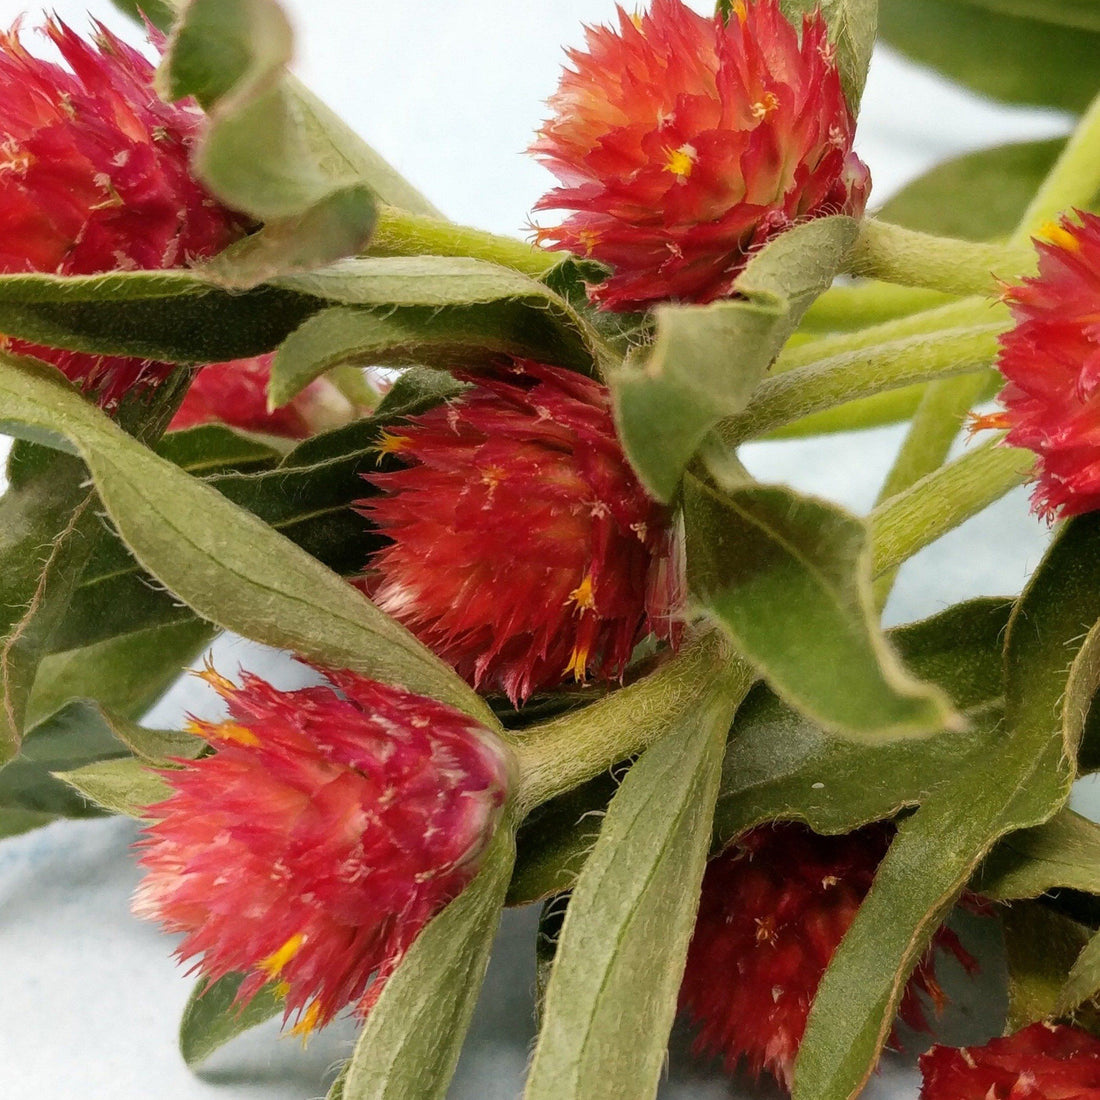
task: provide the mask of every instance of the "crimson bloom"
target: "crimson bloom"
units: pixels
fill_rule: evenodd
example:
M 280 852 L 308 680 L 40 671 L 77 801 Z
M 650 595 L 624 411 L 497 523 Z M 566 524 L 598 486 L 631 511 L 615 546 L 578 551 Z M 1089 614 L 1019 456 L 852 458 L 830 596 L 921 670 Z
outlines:
M 173 431 L 214 422 L 249 431 L 293 439 L 303 439 L 319 431 L 345 423 L 354 416 L 354 408 L 334 385 L 321 377 L 306 386 L 290 403 L 270 411 L 266 405 L 273 353 L 259 356 L 205 366 L 198 372 L 170 426 Z
M 539 243 L 591 257 L 613 268 L 612 277 L 591 292 L 593 298 L 612 310 L 634 310 L 667 300 L 705 303 L 729 294 L 751 251 L 795 222 L 826 214 L 862 214 L 870 188 L 869 172 L 851 150 L 855 123 L 845 99 L 826 25 L 819 12 L 804 18 L 801 36 L 780 11 L 778 0 L 739 0 L 729 21 L 694 13 L 679 0 L 654 0 L 649 14 L 631 17 L 619 9 L 619 29 L 588 28 L 586 51 L 572 50 L 557 93 L 548 102 L 555 116 L 545 124 L 531 150 L 564 184 L 540 199 L 535 209 L 575 210 L 562 224 L 537 230 Z
M 1100 1040 L 1075 1027 L 1036 1023 L 1007 1037 L 995 1039 L 980 1047 L 956 1048 L 935 1046 L 919 1058 L 923 1081 L 920 1100 L 1100 1100 Z
M 1100 217 L 1082 212 L 1045 228 L 1044 239 L 1037 240 L 1038 276 L 1007 287 L 1003 296 L 1016 320 L 1013 328 L 1002 336 L 998 367 L 1008 381 L 999 397 L 1005 411 L 975 419 L 975 427 L 1008 427 L 1007 443 L 1035 451 L 1039 457 L 1032 503 L 1035 511 L 1051 519 L 1100 509 Z
M 787 1089 L 812 1003 L 823 973 L 855 917 L 894 834 L 894 826 L 879 822 L 846 835 L 822 836 L 795 822 L 761 825 L 742 836 L 734 846 L 708 864 L 680 995 L 680 1005 L 697 1026 L 696 1052 L 721 1057 L 730 1073 L 742 1059 L 753 1076 L 766 1069 Z M 910 979 L 898 1014 L 910 1027 L 928 1028 L 918 991 L 929 995 L 938 1010 L 944 997 L 934 977 L 933 956 L 936 947 L 950 949 L 968 970 L 976 966 L 953 932 L 942 928 Z
M 153 66 L 98 23 L 93 46 L 58 20 L 49 20 L 44 29 L 69 67 L 32 57 L 21 44 L 18 27 L 0 36 L 0 272 L 80 275 L 119 270 L 172 268 L 215 253 L 246 231 L 242 217 L 220 205 L 189 173 L 188 155 L 204 116 L 193 106 L 164 104 L 153 89 Z M 37 356 L 55 365 L 110 410 L 131 387 L 156 383 L 175 368 L 170 364 L 46 348 L 23 340 L 7 339 L 3 345 L 12 352 Z
M 301 1033 L 326 1023 L 349 1002 L 366 1014 L 384 980 L 426 923 L 471 880 L 505 803 L 510 768 L 503 744 L 468 717 L 441 703 L 343 671 L 325 672 L 332 685 L 283 692 L 251 674 L 243 674 L 240 688 L 209 669 L 202 675 L 228 703 L 229 717 L 220 723 L 193 721 L 190 730 L 208 740 L 217 752 L 162 773 L 174 789 L 170 798 L 147 809 L 151 823 L 140 843 L 146 876 L 135 896 L 134 912 L 161 921 L 167 931 L 187 933 L 177 952 L 213 981 L 233 971 L 247 974 L 237 998 L 243 1004 L 270 981 L 285 998 L 287 1018 L 296 1013 Z
M 607 388 L 574 372 L 520 360 L 511 376 L 478 376 L 473 387 L 453 402 L 414 417 L 383 439 L 383 450 L 408 463 L 404 469 L 367 477 L 384 495 L 360 502 L 361 509 L 391 541 L 372 560 L 372 598 L 477 687 L 501 688 L 516 702 L 569 676 L 621 677 L 635 645 L 649 633 L 676 639 L 672 614 L 679 600 L 670 513 L 646 494 L 625 459 L 613 428 Z

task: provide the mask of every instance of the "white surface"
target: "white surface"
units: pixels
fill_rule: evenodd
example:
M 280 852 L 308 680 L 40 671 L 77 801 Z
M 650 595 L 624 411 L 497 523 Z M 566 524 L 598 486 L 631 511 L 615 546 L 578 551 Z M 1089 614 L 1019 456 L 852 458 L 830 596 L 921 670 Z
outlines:
M 0 1034 L 0 1099 L 125 1100 L 155 1094 L 159 1100 L 301 1099 L 322 1094 L 321 1072 L 349 1053 L 352 1027 L 341 1023 L 314 1039 L 307 1051 L 264 1028 L 224 1049 L 198 1077 L 187 1072 L 174 1048 L 178 1015 L 191 984 L 169 959 L 170 941 L 127 914 L 128 894 L 137 880 L 128 849 L 135 832 L 125 821 L 61 824 L 0 845 L 0 969 L 5 1008 Z M 289 0 L 300 30 L 300 74 L 451 218 L 501 232 L 522 232 L 530 205 L 551 182 L 548 174 L 523 154 L 556 83 L 562 44 L 581 44 L 581 21 L 604 22 L 614 10 L 609 0 L 458 0 L 449 4 Z M 1021 111 L 977 102 L 885 52 L 876 57 L 865 100 L 858 147 L 873 171 L 876 202 L 942 156 L 1003 141 L 1062 133 L 1066 121 L 1053 113 Z M 905 566 L 888 611 L 893 622 L 923 616 L 971 594 L 1016 592 L 1047 540 L 1018 492 Z M 517 1095 L 533 1029 L 531 1018 L 533 913 L 507 914 L 476 1024 L 450 1095 L 453 1100 L 506 1100 Z M 862 510 L 869 506 L 899 438 L 895 428 L 804 444 L 746 447 L 746 462 L 761 479 L 788 480 Z M 662 1097 L 690 1100 L 779 1096 L 775 1090 L 730 1082 L 689 1062 L 678 1035 Z M 916 1095 L 916 1078 L 904 1059 L 889 1058 L 865 1094 L 870 1100 L 907 1100 Z M 998 1027 L 987 986 L 952 1011 L 969 1039 L 979 1039 Z M 205 706 L 193 680 L 158 707 L 156 722 L 177 721 L 183 709 Z M 222 667 L 272 661 L 244 642 L 221 642 Z M 82 28 L 85 4 L 62 0 L 52 6 L 65 19 Z M 106 2 L 87 5 L 114 28 L 126 25 Z M 0 25 L 12 21 L 21 5 L 0 0 Z M 996 962 L 990 963 L 987 981 L 995 985 Z

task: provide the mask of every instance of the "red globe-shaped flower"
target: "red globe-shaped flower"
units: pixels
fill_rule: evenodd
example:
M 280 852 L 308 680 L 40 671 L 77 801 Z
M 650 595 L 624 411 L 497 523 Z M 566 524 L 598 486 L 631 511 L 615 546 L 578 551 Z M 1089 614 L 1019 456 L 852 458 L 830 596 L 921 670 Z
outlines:
M 1015 326 L 1002 337 L 998 366 L 1007 381 L 999 397 L 1005 411 L 975 419 L 975 427 L 1008 427 L 1007 443 L 1032 450 L 1039 456 L 1032 502 L 1034 509 L 1049 519 L 1100 509 L 1100 216 L 1081 212 L 1045 229 L 1044 238 L 1036 241 L 1039 256 L 1038 275 L 1006 288 L 1003 296 L 1014 316 Z
M 844 96 L 825 22 L 819 13 L 804 18 L 801 37 L 773 0 L 739 0 L 729 21 L 696 14 L 679 0 L 654 0 L 649 14 L 633 17 L 619 10 L 619 29 L 588 28 L 586 51 L 569 51 L 571 63 L 549 104 L 555 116 L 545 124 L 531 150 L 564 184 L 541 199 L 535 208 L 575 211 L 559 225 L 537 230 L 540 243 L 593 258 L 611 267 L 612 277 L 592 291 L 592 297 L 610 310 L 636 310 L 667 300 L 705 303 L 729 294 L 751 251 L 796 221 L 827 214 L 861 214 L 870 188 L 869 173 L 852 151 L 855 123 Z
M 316 379 L 284 406 L 268 411 L 267 398 L 273 355 L 267 354 L 250 358 L 208 365 L 199 370 L 170 426 L 173 431 L 209 423 L 220 423 L 247 431 L 293 439 L 303 439 L 320 431 L 346 423 L 355 416 L 355 409 L 339 390 L 324 378 Z
M 342 671 L 326 672 L 332 685 L 284 692 L 246 673 L 239 688 L 210 670 L 203 675 L 229 703 L 229 717 L 221 723 L 193 722 L 191 729 L 218 751 L 163 773 L 174 789 L 170 798 L 147 809 L 152 823 L 140 843 L 146 876 L 134 899 L 135 913 L 161 921 L 167 931 L 187 933 L 177 952 L 213 980 L 235 971 L 247 974 L 237 997 L 242 1004 L 271 981 L 285 997 L 286 1016 L 297 1015 L 299 1031 L 322 1025 L 349 1002 L 365 1014 L 386 977 L 426 923 L 471 880 L 505 803 L 510 768 L 503 744 L 468 717 L 440 703 Z
M 69 67 L 32 57 L 20 42 L 18 27 L 0 37 L 0 272 L 78 275 L 120 270 L 172 268 L 215 253 L 245 232 L 247 224 L 239 215 L 220 205 L 189 173 L 188 155 L 203 117 L 196 107 L 163 104 L 153 89 L 153 66 L 98 23 L 94 46 L 57 20 L 50 20 L 44 29 Z M 11 352 L 34 355 L 54 364 L 109 409 L 133 386 L 155 383 L 175 368 L 170 364 L 46 348 L 23 340 L 9 339 L 3 345 Z
M 730 1073 L 742 1060 L 755 1077 L 766 1070 L 787 1088 L 816 990 L 828 964 L 855 917 L 894 834 L 892 824 L 873 824 L 846 835 L 822 836 L 795 822 L 756 827 L 708 865 L 680 995 L 681 1007 L 698 1027 L 696 1052 L 721 1057 Z M 975 965 L 952 931 L 943 928 L 911 977 L 900 1010 L 900 1017 L 912 1027 L 927 1028 L 918 991 L 930 996 L 937 1008 L 944 998 L 933 973 L 933 952 L 938 947 L 951 950 L 968 969 Z
M 669 511 L 647 496 L 626 461 L 615 434 L 606 387 L 575 373 L 523 360 L 510 376 L 479 376 L 459 399 L 411 419 L 387 436 L 383 448 L 409 464 L 403 469 L 367 477 L 384 494 L 360 503 L 362 510 L 392 542 L 373 557 L 369 585 L 373 599 L 478 687 L 502 689 L 516 702 L 541 689 L 556 686 L 567 676 L 621 677 L 635 645 L 649 633 L 674 639 L 679 586 Z
M 920 1100 L 1100 1100 L 1100 1040 L 1077 1028 L 1036 1023 L 1007 1037 L 993 1040 L 981 1047 L 955 1048 L 935 1046 L 919 1059 L 923 1080 Z

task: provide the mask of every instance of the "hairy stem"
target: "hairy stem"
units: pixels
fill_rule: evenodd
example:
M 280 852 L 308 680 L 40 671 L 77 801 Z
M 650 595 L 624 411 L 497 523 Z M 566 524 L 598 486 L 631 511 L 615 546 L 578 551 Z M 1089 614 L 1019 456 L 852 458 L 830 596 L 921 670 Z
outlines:
M 853 285 L 835 285 L 817 298 L 804 315 L 800 327 L 802 332 L 827 332 L 848 331 L 899 318 L 947 304 L 951 297 L 940 292 L 921 288 L 904 287 L 875 280 L 865 280 Z

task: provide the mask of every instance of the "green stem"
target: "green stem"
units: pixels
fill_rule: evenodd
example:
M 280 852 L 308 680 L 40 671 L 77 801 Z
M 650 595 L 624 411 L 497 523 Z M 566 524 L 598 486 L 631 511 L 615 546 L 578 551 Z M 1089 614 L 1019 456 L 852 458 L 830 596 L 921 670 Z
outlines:
M 875 508 L 869 516 L 874 549 L 872 576 L 877 577 L 896 567 L 919 551 L 982 510 L 1025 481 L 1034 467 L 1035 455 L 1030 451 L 1006 446 L 998 436 L 915 483 L 912 487 Z
M 936 381 L 929 384 L 911 422 L 908 432 L 876 500 L 876 507 L 908 489 L 922 478 L 932 473 L 943 464 L 969 410 L 983 396 L 988 384 L 984 374 L 970 375 Z M 897 574 L 897 569 L 891 569 L 880 575 L 874 582 L 873 591 L 876 607 L 880 610 L 885 606 Z
M 803 316 L 799 332 L 827 332 L 850 331 L 927 310 L 948 303 L 950 297 L 940 292 L 919 288 L 904 287 L 875 280 L 866 280 L 854 285 L 838 285 L 832 287 L 816 299 Z
M 767 379 L 758 386 L 743 412 L 719 424 L 720 435 L 732 447 L 824 409 L 879 392 L 935 378 L 985 370 L 996 355 L 1000 324 L 990 324 L 979 327 L 949 330 L 926 336 L 919 336 L 845 353 Z
M 387 206 L 382 206 L 368 252 L 380 256 L 403 256 L 434 255 L 476 258 L 514 269 L 538 279 L 563 258 L 517 240 L 421 215 L 412 214 Z
M 1082 117 L 1062 152 L 1033 198 L 1011 239 L 1013 245 L 1028 244 L 1032 235 L 1063 212 L 1078 206 L 1087 206 L 1100 189 L 1100 95 L 1098 95 Z
M 745 662 L 731 653 L 727 640 L 714 631 L 703 635 L 649 675 L 578 712 L 568 714 L 509 738 L 522 775 L 516 801 L 522 815 L 554 796 L 571 790 L 622 760 L 645 750 L 666 734 L 678 716 L 707 692 L 728 691 L 739 700 L 746 694 L 757 676 Z
M 995 295 L 1000 278 L 1013 277 L 1033 266 L 1033 251 L 1030 246 L 978 243 L 935 236 L 868 218 L 862 221 L 859 235 L 846 261 L 847 273 L 875 278 L 912 287 L 920 287 L 956 295 Z

